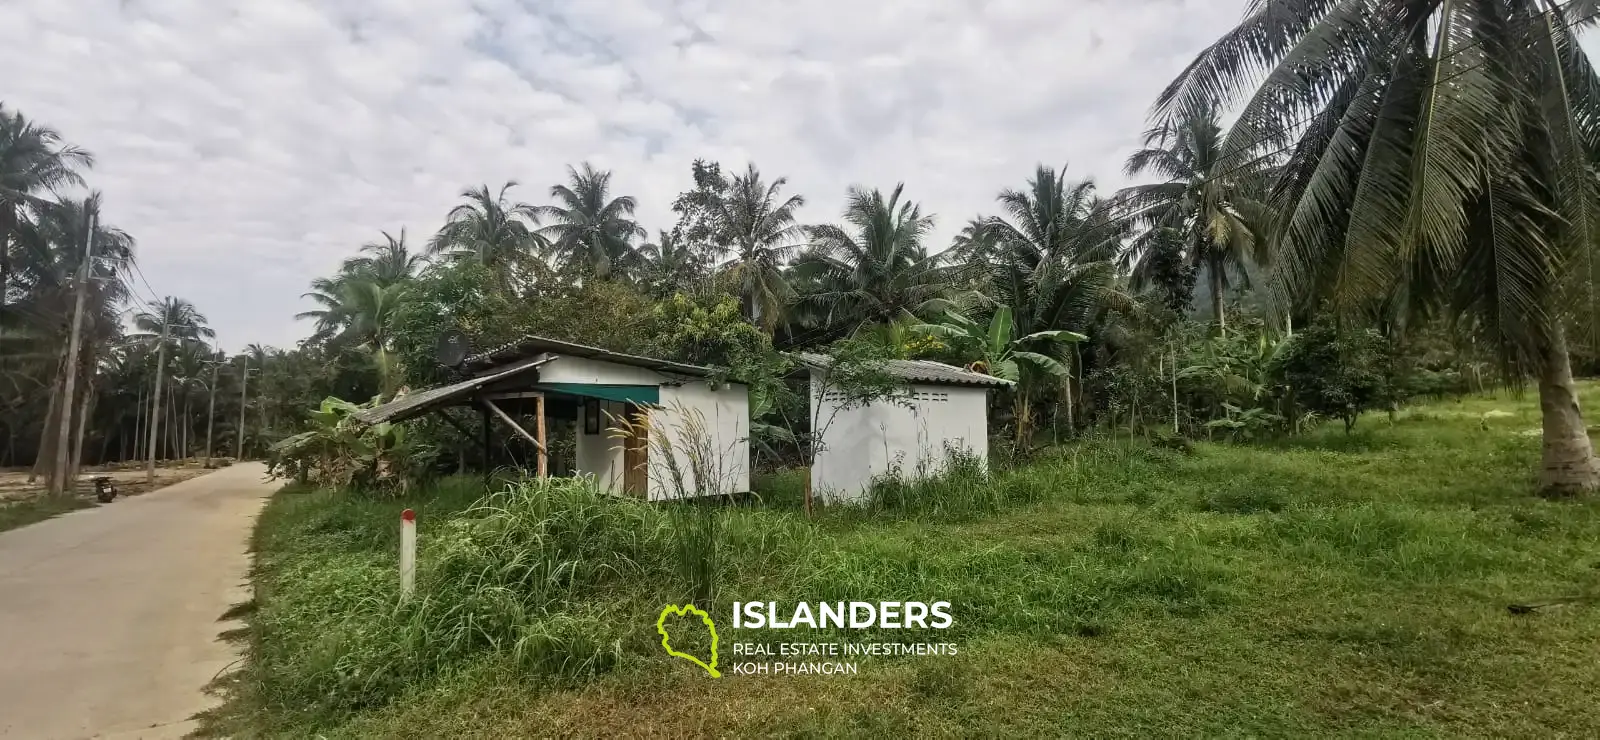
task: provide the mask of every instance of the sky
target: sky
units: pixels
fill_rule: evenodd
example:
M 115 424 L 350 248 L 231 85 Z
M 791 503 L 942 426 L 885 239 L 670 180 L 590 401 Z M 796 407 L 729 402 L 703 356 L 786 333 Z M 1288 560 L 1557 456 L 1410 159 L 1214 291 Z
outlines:
M 230 351 L 252 342 L 290 348 L 311 329 L 293 316 L 312 307 L 300 294 L 362 245 L 405 227 L 410 243 L 423 245 L 467 186 L 518 181 L 515 198 L 541 204 L 569 166 L 586 161 L 614 172 L 614 193 L 636 197 L 640 222 L 653 233 L 672 227 L 671 199 L 691 185 L 691 160 L 709 158 L 736 172 L 750 161 L 806 198 L 802 222 L 836 221 L 849 185 L 891 189 L 897 183 L 939 221 L 929 248 L 941 249 L 968 218 L 989 211 L 1000 189 L 1023 186 L 1037 164 L 1066 165 L 1071 178 L 1093 176 L 1107 192 L 1127 183 L 1121 164 L 1138 143 L 1151 101 L 1193 56 L 1239 19 L 1244 0 L 878 0 L 562 0 L 269 0 L 0 0 L 0 69 L 7 70 L 0 101 L 96 155 L 88 184 L 104 193 L 104 219 L 136 237 L 140 296 L 177 295 L 195 303 Z

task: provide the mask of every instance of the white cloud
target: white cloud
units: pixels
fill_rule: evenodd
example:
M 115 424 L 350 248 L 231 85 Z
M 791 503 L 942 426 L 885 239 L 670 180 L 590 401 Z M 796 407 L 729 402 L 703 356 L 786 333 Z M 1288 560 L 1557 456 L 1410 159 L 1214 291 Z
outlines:
M 970 216 L 990 208 L 997 190 L 1021 185 L 1036 163 L 1070 163 L 1073 176 L 1095 175 L 1109 188 L 1123 183 L 1119 165 L 1141 132 L 1147 107 L 1167 79 L 1239 17 L 1243 0 L 1129 0 L 1125 2 L 754 0 L 712 3 L 707 0 L 412 0 L 387 4 L 324 0 L 121 0 L 9 0 L 0 32 L 0 68 L 7 71 L 6 105 L 56 128 L 99 158 L 90 184 L 106 193 L 106 218 L 137 236 L 143 270 L 157 291 L 193 299 L 234 349 L 251 340 L 288 347 L 308 329 L 292 320 L 308 282 L 383 230 L 406 228 L 421 243 L 468 185 L 519 180 L 521 198 L 535 202 L 578 161 L 614 168 L 616 188 L 640 199 L 643 223 L 653 231 L 671 226 L 670 200 L 689 183 L 689 162 L 697 156 L 718 159 L 733 170 L 749 159 L 808 198 L 805 220 L 832 220 L 849 184 L 888 188 L 898 181 L 941 220 L 940 245 Z

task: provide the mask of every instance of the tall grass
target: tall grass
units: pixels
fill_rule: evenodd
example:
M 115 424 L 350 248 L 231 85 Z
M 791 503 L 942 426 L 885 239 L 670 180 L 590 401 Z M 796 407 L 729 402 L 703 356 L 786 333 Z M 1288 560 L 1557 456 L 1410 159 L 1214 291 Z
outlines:
M 695 734 L 835 736 L 895 732 L 926 735 L 1051 734 L 1065 726 L 1087 735 L 1265 735 L 1596 736 L 1600 723 L 1588 708 L 1600 676 L 1600 628 L 1587 601 L 1520 618 L 1506 614 L 1506 603 L 1600 594 L 1600 501 L 1548 502 L 1531 495 L 1538 440 L 1521 435 L 1537 415 L 1479 421 L 1492 402 L 1472 400 L 1459 418 L 1420 413 L 1294 442 L 1244 446 L 1201 443 L 1190 454 L 1127 440 L 1093 439 L 1048 451 L 1021 466 L 986 470 L 963 461 L 938 475 L 884 482 L 865 506 L 828 508 L 808 522 L 789 495 L 804 479 L 792 471 L 758 477 L 761 506 L 653 504 L 601 496 L 581 481 L 521 482 L 479 502 L 423 499 L 418 599 L 397 605 L 392 533 L 400 504 L 363 502 L 325 493 L 279 495 L 262 520 L 250 695 L 261 727 L 285 734 L 464 736 Z M 703 600 L 721 620 L 734 601 L 884 600 L 950 600 L 955 624 L 939 634 L 729 630 L 723 641 L 958 641 L 961 657 L 868 661 L 852 680 L 707 679 L 663 656 L 653 622 L 663 604 Z

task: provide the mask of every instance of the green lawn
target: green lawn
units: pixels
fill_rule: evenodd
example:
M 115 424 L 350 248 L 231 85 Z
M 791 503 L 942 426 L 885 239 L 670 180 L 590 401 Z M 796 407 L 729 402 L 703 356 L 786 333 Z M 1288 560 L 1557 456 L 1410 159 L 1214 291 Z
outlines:
M 1548 501 L 1532 496 L 1539 421 L 1533 397 L 1439 402 L 1364 420 L 1348 437 L 1335 425 L 1308 438 L 1258 446 L 1198 445 L 1192 455 L 1115 441 L 1069 446 L 982 485 L 930 486 L 914 506 L 828 512 L 810 524 L 790 509 L 793 479 L 768 478 L 767 506 L 722 513 L 715 617 L 731 640 L 869 640 L 856 634 L 726 630 L 732 600 L 948 599 L 957 624 L 940 635 L 878 635 L 880 639 L 957 642 L 959 656 L 866 660 L 857 676 L 709 676 L 660 650 L 654 614 L 685 591 L 674 579 L 669 519 L 652 509 L 537 526 L 539 549 L 518 538 L 537 525 L 499 518 L 468 535 L 450 520 L 474 495 L 461 481 L 423 502 L 369 502 L 324 492 L 287 491 L 272 501 L 258 528 L 257 602 L 250 617 L 253 660 L 212 730 L 240 735 L 460 737 L 670 735 L 1262 735 L 1599 736 L 1600 614 L 1586 599 L 1600 594 L 1600 500 Z M 417 506 L 424 548 L 420 586 L 427 607 L 394 608 L 393 557 L 397 511 Z M 571 580 L 550 571 L 526 589 L 492 587 L 531 550 L 564 552 L 594 568 Z M 1575 602 L 1514 616 L 1507 605 L 1576 597 Z M 1600 408 L 1600 390 L 1586 385 L 1586 408 Z

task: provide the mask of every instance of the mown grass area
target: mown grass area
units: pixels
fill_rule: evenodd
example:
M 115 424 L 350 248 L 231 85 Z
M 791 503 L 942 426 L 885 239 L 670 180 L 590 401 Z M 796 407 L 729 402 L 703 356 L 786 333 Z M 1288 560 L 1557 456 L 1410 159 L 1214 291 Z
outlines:
M 11 502 L 0 502 L 0 532 L 21 527 L 58 516 L 62 514 L 97 505 L 93 500 L 77 496 L 56 496 L 44 495 Z
M 1063 447 L 1020 469 L 906 488 L 859 509 L 829 509 L 809 523 L 795 511 L 796 477 L 769 476 L 761 506 L 715 511 L 716 616 L 726 652 L 731 641 L 955 641 L 960 655 L 863 660 L 856 676 L 709 676 L 661 651 L 654 620 L 662 605 L 685 600 L 683 516 L 659 507 L 597 498 L 574 486 L 523 489 L 468 510 L 475 486 L 461 480 L 418 501 L 377 503 L 330 492 L 285 491 L 270 504 L 258 527 L 257 603 L 251 619 L 252 660 L 213 732 L 287 737 L 729 735 L 1431 735 L 1600 736 L 1593 698 L 1600 667 L 1600 500 L 1546 501 L 1533 495 L 1538 419 L 1532 397 L 1440 402 L 1401 412 L 1392 425 L 1381 415 L 1365 417 L 1351 436 L 1334 427 L 1308 437 L 1255 446 L 1198 444 L 1192 455 L 1114 439 Z M 935 633 L 732 630 L 726 621 L 738 601 L 950 600 L 953 628 Z M 423 550 L 417 602 L 396 607 L 394 561 L 398 510 L 417 507 Z M 1571 599 L 1521 616 L 1507 606 Z M 1600 408 L 1600 391 L 1586 385 L 1587 408 Z

